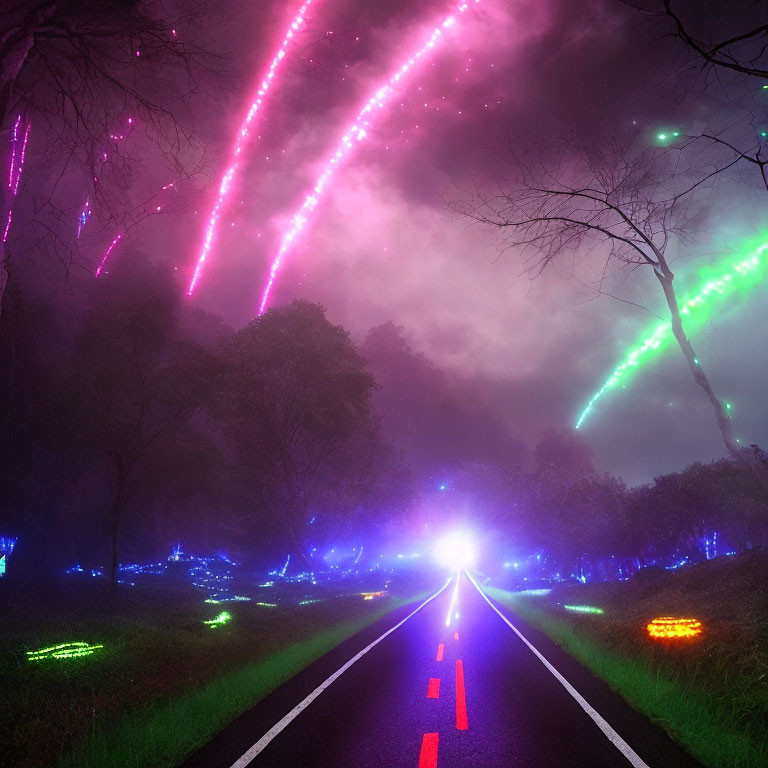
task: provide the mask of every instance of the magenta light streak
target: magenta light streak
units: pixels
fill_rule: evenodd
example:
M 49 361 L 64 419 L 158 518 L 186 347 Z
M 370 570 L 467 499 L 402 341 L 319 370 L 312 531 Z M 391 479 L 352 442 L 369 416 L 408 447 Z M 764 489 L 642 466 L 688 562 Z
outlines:
M 31 127 L 31 123 L 27 121 L 18 164 L 18 166 L 16 173 L 16 177 L 13 189 L 13 195 L 16 196 L 18 192 L 19 185 L 22 175 L 25 158 L 27 144 Z
M 6 243 L 8 238 L 13 216 L 13 210 L 14 200 L 18 194 L 19 185 L 22 176 L 28 140 L 31 127 L 31 123 L 26 121 L 24 136 L 22 142 L 21 151 L 17 152 L 19 139 L 18 130 L 21 123 L 21 114 L 19 114 L 13 128 L 11 144 L 11 152 L 9 166 L 9 180 L 8 187 L 11 193 L 11 197 L 7 214 L 6 221 L 2 237 L 2 243 Z
M 388 101 L 397 93 L 397 88 L 418 62 L 432 51 L 444 38 L 443 30 L 455 25 L 456 16 L 464 13 L 471 5 L 467 2 L 461 2 L 453 13 L 445 18 L 433 31 L 425 43 L 402 63 L 384 84 L 378 88 L 366 102 L 354 120 L 342 136 L 333 155 L 326 162 L 312 189 L 307 195 L 298 211 L 293 218 L 293 224 L 283 236 L 279 250 L 272 263 L 267 282 L 263 292 L 258 314 L 264 314 L 272 288 L 284 258 L 306 225 L 308 217 L 314 210 L 341 162 L 351 154 L 356 144 L 364 140 L 368 135 L 368 130 L 375 119 L 374 108 L 383 109 Z M 476 5 L 481 0 L 475 0 Z
M 230 162 L 221 179 L 217 198 L 208 218 L 208 222 L 197 263 L 187 291 L 188 295 L 192 295 L 199 281 L 204 264 L 211 250 L 221 213 L 232 187 L 233 182 L 239 168 L 239 156 L 247 145 L 250 134 L 249 127 L 262 106 L 273 82 L 279 66 L 294 35 L 304 21 L 304 16 L 313 0 L 306 0 L 291 23 L 279 48 L 273 59 L 265 76 L 259 85 L 253 98 L 250 107 L 237 132 L 231 154 Z
M 21 114 L 19 114 L 13 128 L 11 144 L 11 153 L 9 167 L 9 177 L 8 188 L 12 191 L 14 184 L 14 174 L 17 142 L 18 138 L 18 129 L 21 119 Z
M 123 237 L 123 233 L 118 233 L 110 244 L 106 251 L 98 268 L 95 273 L 95 276 L 98 277 L 101 273 L 111 252 L 121 239 Z
M 13 208 L 9 208 L 5 228 L 3 234 L 2 241 L 4 244 L 7 240 L 12 220 Z

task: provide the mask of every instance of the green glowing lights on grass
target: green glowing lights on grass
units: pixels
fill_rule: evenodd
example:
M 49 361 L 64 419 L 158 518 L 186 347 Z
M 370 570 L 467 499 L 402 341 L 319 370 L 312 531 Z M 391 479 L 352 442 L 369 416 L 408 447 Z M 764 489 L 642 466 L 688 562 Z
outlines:
M 251 597 L 236 595 L 228 597 L 216 598 L 208 598 L 203 602 L 210 604 L 219 604 L 227 602 L 242 602 L 251 601 Z
M 320 599 L 305 599 L 298 602 L 299 605 L 308 605 L 318 603 L 323 601 Z
M 214 619 L 204 621 L 202 622 L 211 628 L 214 629 L 227 623 L 231 620 L 232 617 L 230 613 L 226 611 L 222 611 Z
M 768 262 L 768 244 L 764 237 L 758 246 L 754 241 L 744 250 L 749 256 L 743 255 L 720 270 L 716 276 L 707 276 L 696 294 L 680 302 L 680 312 L 683 317 L 688 335 L 708 320 L 707 312 L 714 300 L 725 296 L 740 288 L 749 289 L 762 280 L 764 268 Z M 643 363 L 648 362 L 655 353 L 673 341 L 671 323 L 666 321 L 657 324 L 641 342 L 630 349 L 626 357 L 614 370 L 599 390 L 595 393 L 581 412 L 574 426 L 578 430 L 593 410 L 597 402 L 609 391 L 620 385 L 625 387 L 629 375 Z M 700 364 L 697 358 L 695 364 Z
M 564 605 L 563 608 L 569 611 L 588 614 L 603 614 L 604 610 L 600 608 L 592 606 L 586 605 Z
M 104 647 L 102 644 L 91 644 L 84 642 L 69 642 L 33 651 L 27 651 L 26 654 L 28 661 L 39 661 L 47 659 L 69 659 L 92 655 L 95 651 Z
M 257 602 L 254 604 L 260 606 L 265 607 L 277 607 L 277 603 L 265 602 Z

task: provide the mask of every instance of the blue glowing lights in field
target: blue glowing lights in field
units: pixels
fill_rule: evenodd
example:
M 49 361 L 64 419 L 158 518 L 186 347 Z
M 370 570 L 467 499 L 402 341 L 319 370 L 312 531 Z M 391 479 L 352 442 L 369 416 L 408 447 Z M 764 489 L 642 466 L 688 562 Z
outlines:
M 0 537 L 0 578 L 3 577 L 6 572 L 8 559 L 15 547 L 17 542 L 17 538 L 11 537 Z

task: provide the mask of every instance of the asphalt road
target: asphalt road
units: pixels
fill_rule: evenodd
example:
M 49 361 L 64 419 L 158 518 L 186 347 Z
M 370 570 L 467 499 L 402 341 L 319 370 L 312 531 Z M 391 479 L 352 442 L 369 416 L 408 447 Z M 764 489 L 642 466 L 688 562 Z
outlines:
M 496 607 L 525 639 L 508 625 L 465 574 L 461 576 L 457 590 L 455 580 L 414 614 L 415 605 L 380 622 L 328 654 L 233 723 L 186 763 L 184 768 L 296 768 L 315 765 L 321 768 L 475 768 L 623 768 L 694 768 L 699 765 L 667 737 L 545 637 L 501 606 Z M 323 683 L 359 652 L 405 618 L 402 623 L 327 685 Z M 316 697 L 308 704 L 303 700 L 314 691 Z

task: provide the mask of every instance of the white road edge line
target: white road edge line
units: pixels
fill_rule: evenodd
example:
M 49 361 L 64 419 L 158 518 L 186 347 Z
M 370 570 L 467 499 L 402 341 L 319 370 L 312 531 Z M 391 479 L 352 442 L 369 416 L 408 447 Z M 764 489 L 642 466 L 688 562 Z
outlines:
M 431 601 L 444 591 L 453 579 L 449 578 L 440 589 L 421 604 L 411 613 L 359 652 L 334 673 L 330 676 L 280 720 L 234 763 L 230 768 L 244 768 L 262 752 L 274 738 L 278 735 L 327 688 L 348 669 L 374 647 L 401 626 Z
M 595 723 L 608 739 L 622 754 L 634 768 L 650 768 L 606 721 L 567 680 L 526 638 L 491 601 L 467 570 L 467 575 L 481 595 L 491 607 L 537 657 Z

